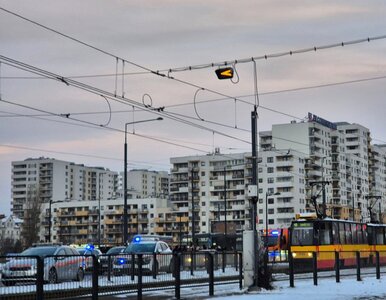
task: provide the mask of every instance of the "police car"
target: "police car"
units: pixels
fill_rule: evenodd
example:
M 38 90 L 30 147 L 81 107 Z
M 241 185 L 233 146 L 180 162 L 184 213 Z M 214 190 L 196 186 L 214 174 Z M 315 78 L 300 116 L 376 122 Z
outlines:
M 151 236 L 146 236 L 136 235 L 128 246 L 127 246 L 113 262 L 113 274 L 116 275 L 130 274 L 133 267 L 132 259 L 134 256 L 134 271 L 138 271 L 138 254 L 143 254 L 142 263 L 142 269 L 143 273 L 157 274 L 161 271 L 172 272 L 173 268 L 172 251 L 166 242 L 160 240 L 159 238 Z
M 84 270 L 82 266 L 82 259 L 77 250 L 71 247 L 58 244 L 38 244 L 29 248 L 16 256 L 5 263 L 1 272 L 1 279 L 3 284 L 7 286 L 14 285 L 19 282 L 21 283 L 35 281 L 37 276 L 37 255 L 44 260 L 44 281 L 51 283 L 55 283 L 66 280 L 73 280 L 82 281 L 84 277 Z

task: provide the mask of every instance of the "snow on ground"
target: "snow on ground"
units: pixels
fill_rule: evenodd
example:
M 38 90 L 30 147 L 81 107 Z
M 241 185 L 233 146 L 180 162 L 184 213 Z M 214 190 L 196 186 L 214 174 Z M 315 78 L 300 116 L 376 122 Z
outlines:
M 237 284 L 215 286 L 214 297 L 209 297 L 208 291 L 208 287 L 185 288 L 181 289 L 181 298 L 190 300 L 199 299 L 210 299 L 233 300 L 239 299 L 244 300 L 254 300 L 258 299 L 271 300 L 290 300 L 294 299 L 299 300 L 365 300 L 386 299 L 386 275 L 382 274 L 384 277 L 378 280 L 374 277 L 363 277 L 361 281 L 357 281 L 356 277 L 346 278 L 341 278 L 341 283 L 336 283 L 334 278 L 323 278 L 318 279 L 318 285 L 314 287 L 312 279 L 295 280 L 295 287 L 291 288 L 288 281 L 273 282 L 274 290 L 247 291 L 246 289 L 240 290 Z M 145 299 L 175 299 L 173 290 L 144 292 L 144 296 L 149 296 Z M 123 298 L 128 295 L 118 295 L 113 298 Z
M 386 299 L 386 276 L 378 280 L 374 277 L 364 277 L 361 281 L 356 281 L 356 278 L 341 278 L 341 283 L 336 283 L 334 278 L 326 279 L 318 279 L 318 286 L 314 286 L 312 280 L 301 280 L 295 281 L 295 287 L 291 288 L 288 282 L 278 282 L 274 283 L 275 288 L 269 291 L 265 290 L 247 293 L 242 295 L 225 296 L 220 296 L 221 299 L 228 300 L 240 299 L 244 300 L 253 299 L 276 299 L 280 300 L 283 299 L 310 300 L 314 298 L 318 300 L 333 300 L 370 299 Z

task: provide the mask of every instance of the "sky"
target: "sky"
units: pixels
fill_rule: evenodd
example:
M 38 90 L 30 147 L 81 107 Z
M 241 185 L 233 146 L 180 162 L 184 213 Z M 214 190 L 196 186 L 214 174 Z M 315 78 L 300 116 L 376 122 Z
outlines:
M 28 158 L 47 157 L 93 166 L 102 166 L 118 172 L 123 171 L 123 148 L 126 123 L 163 117 L 163 121 L 150 121 L 127 126 L 129 169 L 170 170 L 170 157 L 211 154 L 218 147 L 222 153 L 249 152 L 251 148 L 250 117 L 254 104 L 258 106 L 258 130 L 270 130 L 273 124 L 305 121 L 308 111 L 332 122 L 343 121 L 360 124 L 368 128 L 375 144 L 386 143 L 385 125 L 386 33 L 386 2 L 379 0 L 365 2 L 357 0 L 327 1 L 267 1 L 240 0 L 236 1 L 166 0 L 162 1 L 76 0 L 0 0 L 0 213 L 9 214 L 11 197 L 11 162 Z M 219 63 L 228 65 L 235 61 L 236 76 L 231 80 L 218 80 L 215 73 Z M 382 38 L 354 44 L 346 43 L 373 37 Z M 299 53 L 295 50 L 314 48 L 318 50 Z M 288 53 L 279 57 L 271 57 L 277 53 Z M 323 49 L 327 45 L 341 45 Z

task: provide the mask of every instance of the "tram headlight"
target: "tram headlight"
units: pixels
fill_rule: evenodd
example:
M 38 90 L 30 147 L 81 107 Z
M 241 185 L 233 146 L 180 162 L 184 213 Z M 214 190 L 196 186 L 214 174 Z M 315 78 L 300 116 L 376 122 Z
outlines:
M 313 255 L 313 253 L 312 252 L 308 252 L 307 255 L 308 257 L 312 257 Z
M 292 256 L 295 258 L 297 255 L 297 253 L 296 252 L 292 252 Z

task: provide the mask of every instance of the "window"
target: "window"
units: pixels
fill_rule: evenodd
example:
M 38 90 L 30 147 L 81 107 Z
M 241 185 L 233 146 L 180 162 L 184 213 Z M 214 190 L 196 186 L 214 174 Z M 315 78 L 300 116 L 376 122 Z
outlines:
M 268 204 L 274 204 L 274 198 L 268 198 Z
M 274 214 L 274 209 L 270 208 L 272 209 L 268 209 L 268 214 Z
M 267 181 L 269 182 L 267 183 L 274 183 L 274 179 L 275 178 L 271 177 L 270 178 L 269 177 Z
M 273 163 L 274 159 L 273 157 L 267 157 L 267 163 Z
M 274 223 L 274 219 L 269 219 L 268 222 L 268 224 L 273 225 Z
M 273 173 L 274 172 L 274 168 L 272 167 L 268 167 L 267 169 L 267 173 Z
M 320 223 L 319 239 L 320 245 L 327 245 L 331 244 L 330 232 L 331 224 L 329 223 L 325 223 L 324 222 Z

